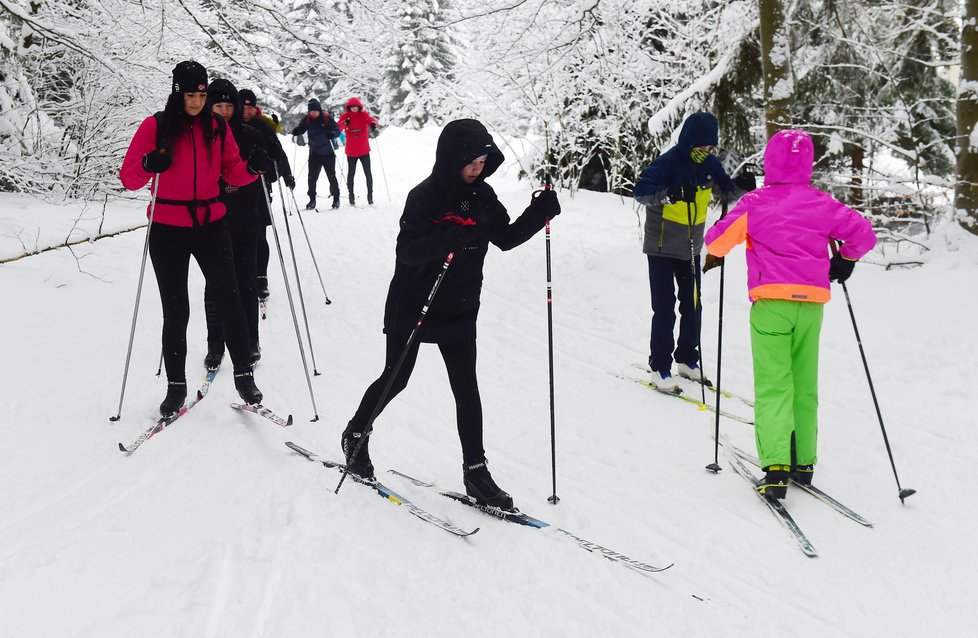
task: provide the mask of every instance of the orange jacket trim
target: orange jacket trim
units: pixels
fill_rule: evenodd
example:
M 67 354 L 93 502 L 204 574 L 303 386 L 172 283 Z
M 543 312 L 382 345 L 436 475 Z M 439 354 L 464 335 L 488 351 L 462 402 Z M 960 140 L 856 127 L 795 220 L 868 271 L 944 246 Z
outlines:
M 806 302 L 825 303 L 830 300 L 830 290 L 817 286 L 794 284 L 766 284 L 749 289 L 749 295 L 752 302 L 761 299 L 777 299 Z

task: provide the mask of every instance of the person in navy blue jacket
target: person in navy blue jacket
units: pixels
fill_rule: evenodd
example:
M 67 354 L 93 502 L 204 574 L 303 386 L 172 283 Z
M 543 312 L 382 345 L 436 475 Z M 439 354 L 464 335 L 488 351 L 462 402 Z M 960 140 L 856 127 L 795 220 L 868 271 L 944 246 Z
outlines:
M 652 383 L 662 390 L 678 391 L 679 387 L 671 376 L 672 361 L 676 361 L 680 376 L 709 384 L 699 367 L 699 336 L 701 320 L 700 281 L 700 256 L 708 206 L 713 193 L 730 201 L 749 189 L 745 178 L 743 186 L 731 179 L 713 153 L 718 143 L 718 122 L 711 113 L 699 112 L 690 115 L 683 124 L 677 144 L 658 157 L 642 173 L 634 188 L 633 197 L 646 208 L 643 251 L 648 258 L 652 311 L 649 365 L 652 371 Z M 677 286 L 680 318 L 679 339 L 674 341 L 676 293 Z
M 325 169 L 330 186 L 330 194 L 332 198 L 332 208 L 339 208 L 339 187 L 335 173 L 335 164 L 336 158 L 332 140 L 340 135 L 339 127 L 328 112 L 324 112 L 319 101 L 314 98 L 309 100 L 307 117 L 302 120 L 299 125 L 292 130 L 292 135 L 297 136 L 308 132 L 309 150 L 308 193 L 310 200 L 306 207 L 307 211 L 316 208 L 316 200 L 317 182 L 321 169 Z

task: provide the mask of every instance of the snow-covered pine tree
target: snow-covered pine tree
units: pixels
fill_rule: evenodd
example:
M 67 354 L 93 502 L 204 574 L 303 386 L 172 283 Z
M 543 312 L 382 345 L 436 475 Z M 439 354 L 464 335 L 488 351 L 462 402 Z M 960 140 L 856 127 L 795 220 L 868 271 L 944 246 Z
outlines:
M 438 86 L 453 81 L 456 58 L 451 31 L 446 25 L 445 15 L 448 9 L 449 0 L 399 0 L 392 4 L 395 30 L 387 36 L 382 57 L 384 69 L 381 90 L 378 96 L 382 121 L 418 130 L 435 119 L 444 97 Z

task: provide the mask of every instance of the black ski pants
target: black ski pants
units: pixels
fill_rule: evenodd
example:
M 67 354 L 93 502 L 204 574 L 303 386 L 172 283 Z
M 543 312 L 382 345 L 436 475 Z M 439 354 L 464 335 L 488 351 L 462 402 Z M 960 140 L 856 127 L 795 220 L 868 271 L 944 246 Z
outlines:
M 252 347 L 259 343 L 259 315 L 257 281 L 258 240 L 254 237 L 237 238 L 231 242 L 236 280 L 241 304 L 248 326 L 249 343 Z M 225 339 L 218 309 L 218 287 L 208 281 L 205 286 L 204 303 L 207 328 L 207 341 L 224 343 Z
M 456 405 L 457 428 L 465 464 L 470 465 L 480 462 L 485 458 L 483 443 L 483 419 L 481 402 L 476 375 L 476 340 L 437 344 L 445 364 Z M 386 360 L 384 371 L 367 389 L 353 418 L 352 425 L 363 430 L 378 402 L 383 389 L 391 377 L 394 366 L 404 350 L 408 335 L 401 333 L 396 335 L 387 334 Z M 381 410 L 406 387 L 416 362 L 420 342 L 415 340 L 407 354 Z
M 700 260 L 698 255 L 694 259 L 696 275 L 695 280 L 689 260 L 647 255 L 648 261 L 652 312 L 649 365 L 652 370 L 663 372 L 671 370 L 673 360 L 688 365 L 698 364 L 699 355 L 698 344 L 702 313 L 702 303 L 696 296 L 700 283 Z M 678 342 L 674 338 L 677 296 L 678 296 L 680 321 Z
M 357 157 L 347 157 L 348 168 L 347 183 L 349 196 L 353 196 L 354 192 L 354 179 L 356 172 L 356 163 L 359 160 L 363 166 L 366 182 L 368 195 L 372 196 L 373 186 L 373 181 L 371 169 L 370 153 Z
M 309 157 L 308 188 L 308 194 L 310 198 L 315 199 L 317 190 L 317 183 L 321 169 L 324 169 L 330 186 L 330 195 L 334 198 L 338 198 L 340 194 L 339 187 L 335 172 L 335 163 L 336 159 L 335 154 L 331 153 L 327 154 L 320 154 L 310 151 Z
M 257 243 L 257 276 L 267 277 L 268 267 L 270 256 L 270 247 L 267 238 L 267 226 L 260 228 Z
M 186 381 L 185 367 L 187 350 L 186 333 L 190 315 L 188 284 L 190 256 L 195 258 L 208 285 L 214 288 L 216 306 L 235 371 L 250 370 L 248 329 L 238 291 L 230 236 L 224 218 L 196 229 L 192 228 L 153 224 L 150 231 L 149 250 L 161 297 L 163 316 L 162 344 L 164 360 L 168 381 Z

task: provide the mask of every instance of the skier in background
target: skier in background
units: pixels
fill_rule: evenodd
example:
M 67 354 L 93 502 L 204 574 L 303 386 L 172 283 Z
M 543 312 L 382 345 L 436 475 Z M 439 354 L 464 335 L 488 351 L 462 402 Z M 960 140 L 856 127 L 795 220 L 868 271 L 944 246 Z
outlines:
M 369 386 L 342 436 L 341 443 L 350 473 L 369 479 L 374 474 L 366 439 L 354 458 L 355 448 L 370 425 L 369 420 L 401 354 L 405 357 L 382 408 L 407 386 L 421 342 L 437 344 L 443 358 L 456 404 L 457 427 L 463 454 L 463 478 L 467 494 L 484 504 L 510 510 L 514 500 L 495 483 L 487 467 L 483 445 L 483 415 L 476 375 L 476 324 L 480 303 L 484 262 L 490 242 L 503 250 L 515 248 L 529 239 L 561 211 L 555 192 L 542 190 L 514 223 L 485 180 L 497 170 L 504 158 L 484 126 L 476 120 L 464 119 L 447 124 L 439 137 L 433 173 L 408 194 L 396 244 L 396 263 L 387 298 L 384 325 L 387 346 L 385 368 L 380 377 Z M 450 250 L 455 254 L 418 333 L 408 352 L 404 349 Z
M 830 298 L 830 281 L 844 282 L 852 273 L 855 262 L 875 246 L 876 238 L 869 221 L 811 184 L 814 150 L 812 140 L 804 131 L 787 130 L 776 133 L 766 145 L 764 157 L 765 186 L 743 197 L 735 207 L 706 233 L 707 252 L 721 258 L 739 243 L 747 241 L 748 290 L 751 301 L 750 326 L 755 388 L 755 432 L 758 457 L 766 475 L 757 490 L 771 498 L 785 498 L 789 478 L 810 485 L 816 463 L 819 337 L 824 305 Z M 828 258 L 830 239 L 846 242 L 835 256 Z
M 261 403 L 262 395 L 254 382 L 250 357 L 248 331 L 238 292 L 224 205 L 219 201 L 220 179 L 234 186 L 247 186 L 272 164 L 264 152 L 256 151 L 244 162 L 233 134 L 224 121 L 206 110 L 207 73 L 203 66 L 194 61 L 183 61 L 174 68 L 171 91 L 163 111 L 147 118 L 141 123 L 126 153 L 120 173 L 122 184 L 129 190 L 140 190 L 157 174 L 157 194 L 152 225 L 149 231 L 149 251 L 160 291 L 163 314 L 162 346 L 168 382 L 167 394 L 159 408 L 164 417 L 179 410 L 187 396 L 185 367 L 187 350 L 186 333 L 190 312 L 188 289 L 189 262 L 191 255 L 195 258 L 207 282 L 216 286 L 216 305 L 234 366 L 234 384 L 242 400 L 251 404 Z
M 373 205 L 373 182 L 370 159 L 369 131 L 377 133 L 378 125 L 376 120 L 365 110 L 361 101 L 355 97 L 351 97 L 346 104 L 346 110 L 339 118 L 340 129 L 346 134 L 345 149 L 348 167 L 347 182 L 350 206 L 355 205 L 354 181 L 358 159 L 363 167 L 367 188 L 367 203 Z
M 272 195 L 272 184 L 281 176 L 287 187 L 293 191 L 295 187 L 295 182 L 288 159 L 274 128 L 261 113 L 256 94 L 251 89 L 242 89 L 239 94 L 241 104 L 243 121 L 261 134 L 264 148 L 273 162 L 271 169 L 265 174 L 266 184 L 270 200 Z M 269 296 L 267 272 L 270 255 L 270 247 L 267 240 L 267 230 L 262 229 L 258 237 L 257 285 L 259 299 L 266 300 Z M 258 212 L 266 228 L 272 224 L 268 207 L 262 201 Z
M 652 311 L 649 364 L 652 384 L 663 391 L 678 392 L 681 388 L 672 377 L 672 361 L 676 361 L 680 376 L 711 385 L 698 366 L 702 308 L 700 289 L 700 256 L 708 207 L 712 194 L 731 200 L 753 187 L 753 175 L 738 176 L 739 185 L 728 176 L 719 160 L 712 154 L 718 142 L 718 122 L 711 113 L 699 112 L 689 116 L 683 124 L 677 144 L 653 161 L 642 173 L 632 193 L 636 201 L 646 206 L 643 249 L 648 261 Z M 680 320 L 678 341 L 673 339 L 676 316 L 677 286 Z
M 259 179 L 245 186 L 230 185 L 222 179 L 219 199 L 227 209 L 226 219 L 230 236 L 238 290 L 248 326 L 251 362 L 253 366 L 260 358 L 257 277 L 258 243 L 265 230 L 260 221 L 267 216 L 267 206 Z M 246 158 L 259 148 L 267 152 L 263 135 L 259 130 L 243 121 L 238 92 L 232 83 L 224 78 L 210 83 L 207 89 L 207 109 L 225 119 L 238 144 L 241 157 Z M 207 330 L 207 354 L 204 361 L 206 369 L 217 369 L 224 358 L 225 340 L 217 308 L 217 286 L 207 282 L 205 289 L 204 302 Z M 264 217 L 259 211 L 265 211 Z
M 310 199 L 306 207 L 307 211 L 316 208 L 317 183 L 321 169 L 324 169 L 329 183 L 333 209 L 339 208 L 339 187 L 335 172 L 336 157 L 332 140 L 340 135 L 340 129 L 328 111 L 324 112 L 319 101 L 314 98 L 308 101 L 308 115 L 290 132 L 294 137 L 308 132 L 309 146 L 308 195 Z

